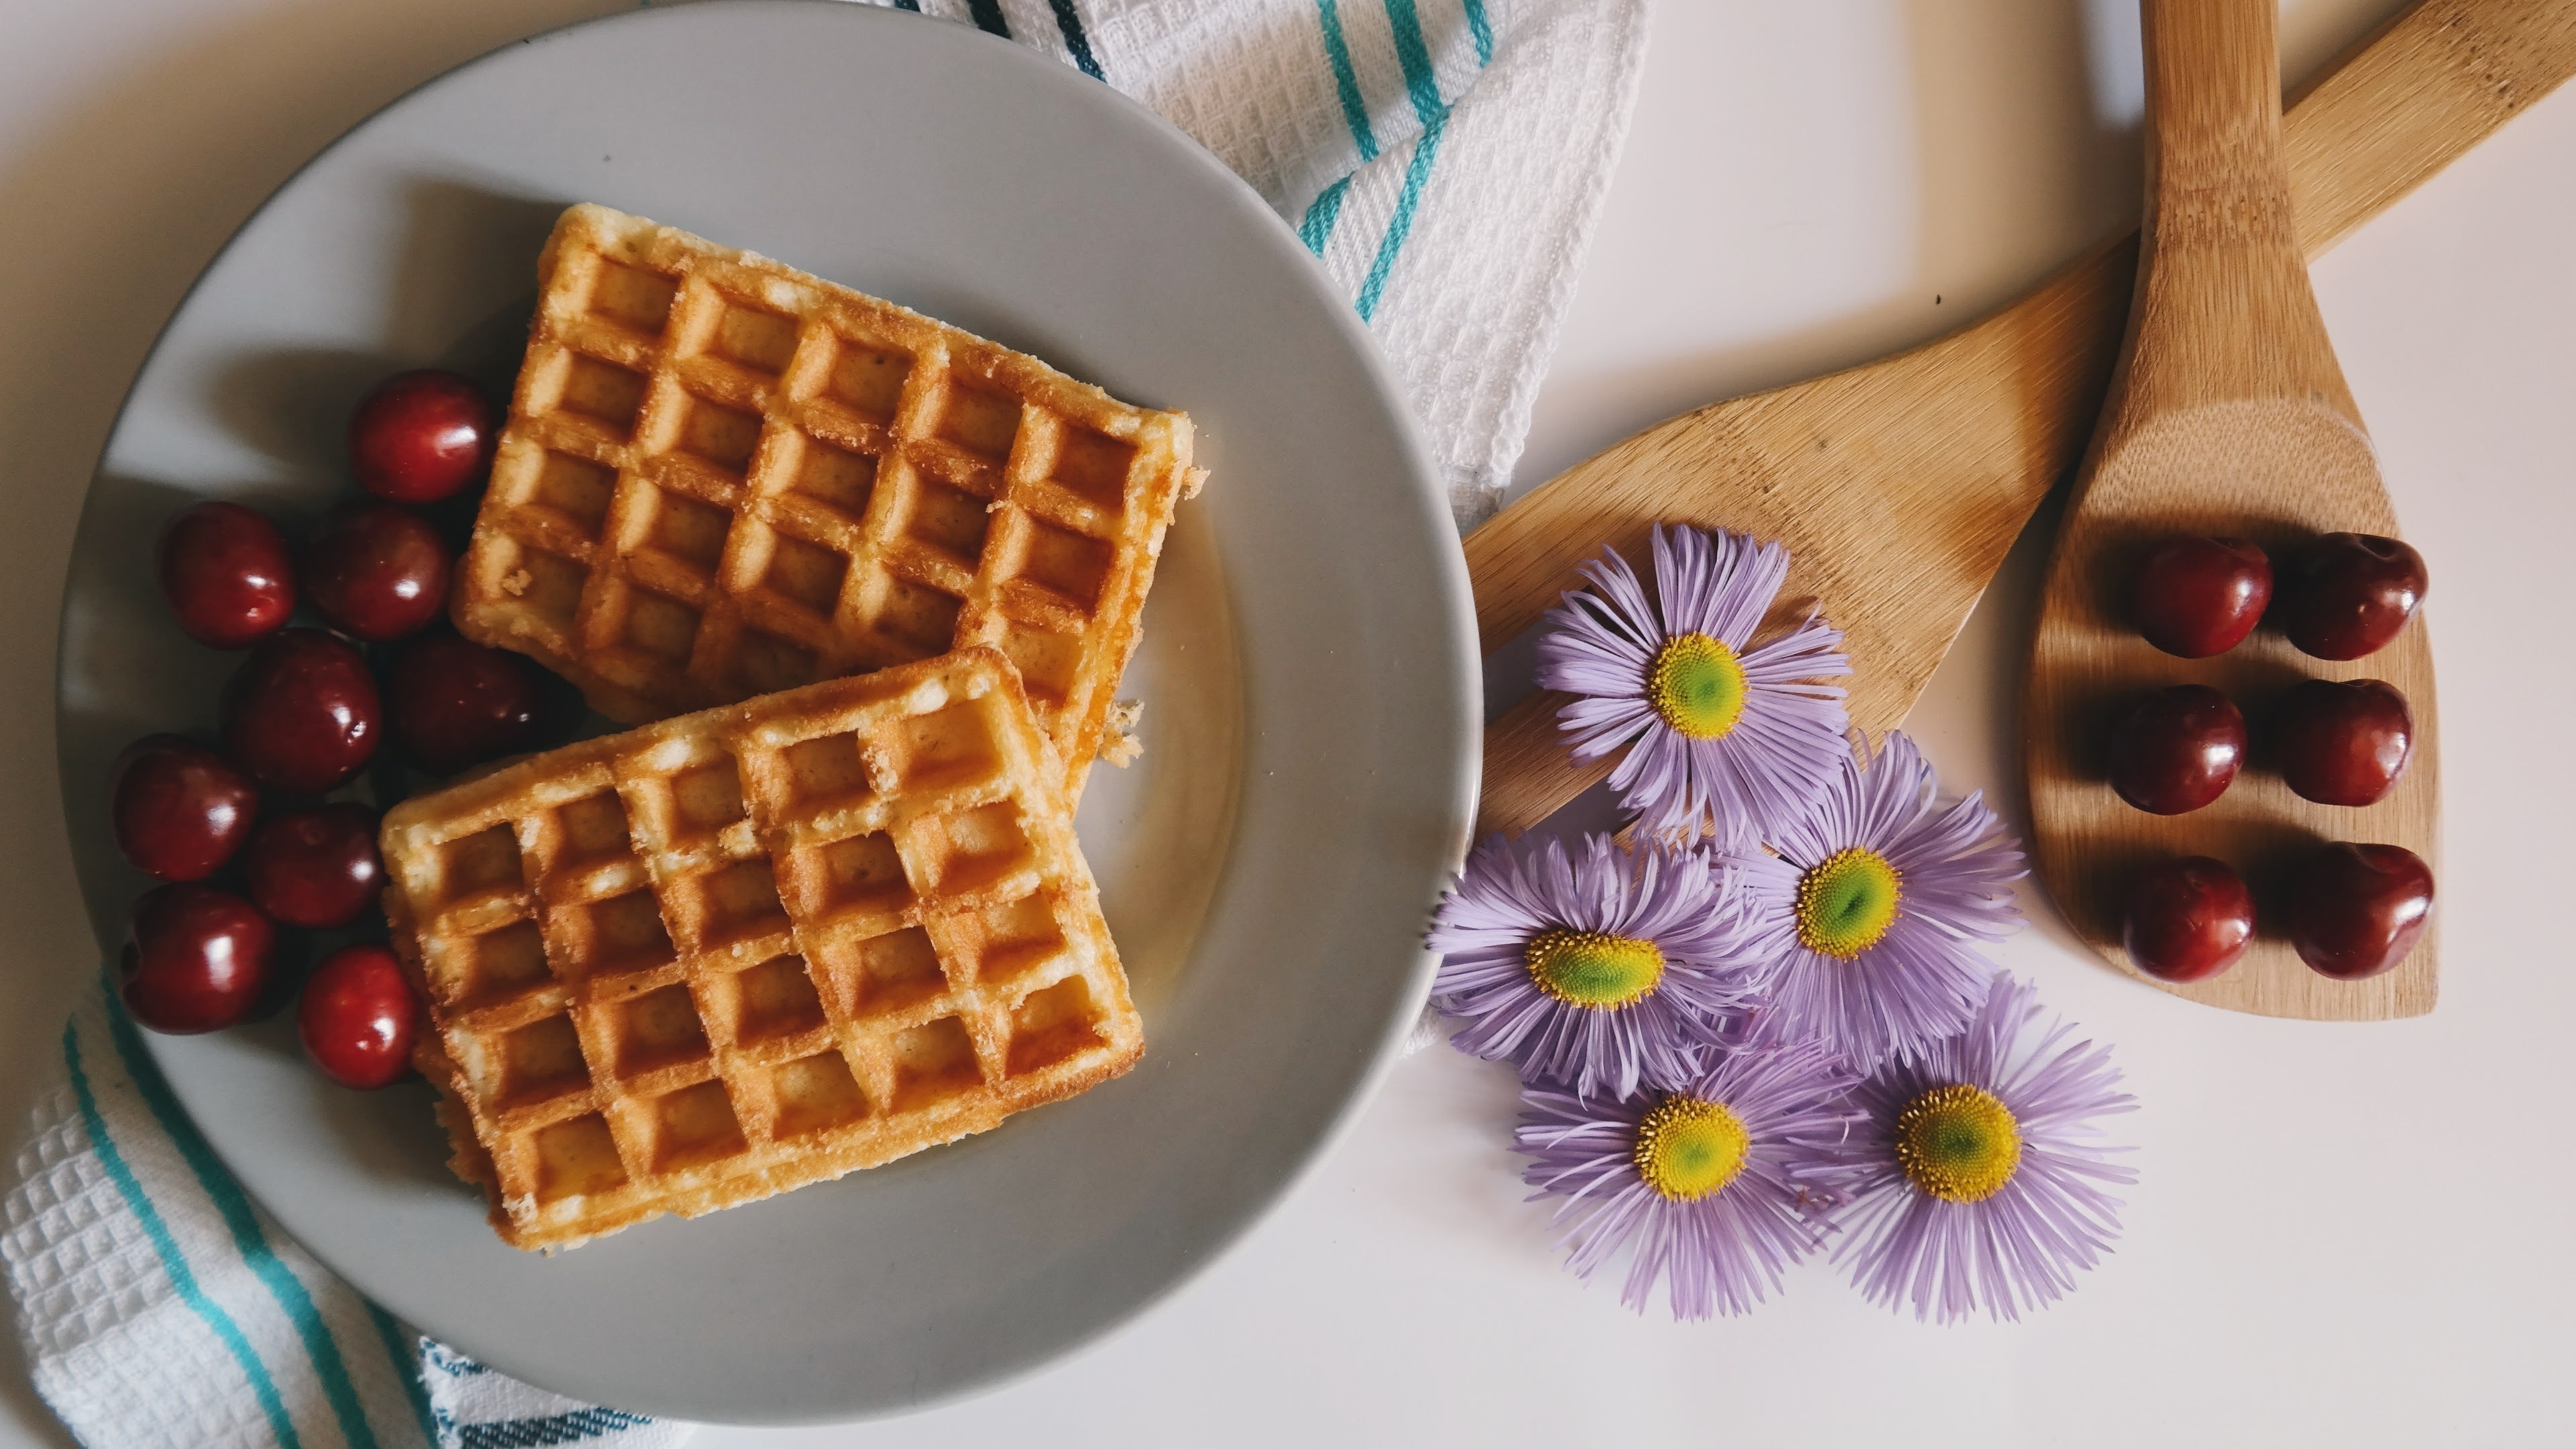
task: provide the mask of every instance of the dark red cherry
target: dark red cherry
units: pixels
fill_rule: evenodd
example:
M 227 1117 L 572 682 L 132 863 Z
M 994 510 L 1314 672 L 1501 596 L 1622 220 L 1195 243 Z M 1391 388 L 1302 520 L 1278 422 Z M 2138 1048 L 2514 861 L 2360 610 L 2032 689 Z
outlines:
M 2380 974 L 2399 964 L 2428 930 L 2434 895 L 2433 875 L 2423 859 L 2396 845 L 2339 843 L 2319 848 L 2292 867 L 2286 899 L 2288 932 L 2295 950 L 2311 969 L 2335 979 L 2360 979 Z
M 391 1084 L 408 1074 L 421 1016 L 420 1004 L 395 956 L 382 945 L 362 944 L 345 947 L 324 958 L 304 987 L 298 1010 L 299 1033 L 311 1060 L 331 1080 L 347 1087 L 370 1090 Z
M 245 874 L 251 900 L 280 924 L 318 929 L 348 925 L 375 904 L 384 879 L 377 848 L 375 814 L 355 803 L 334 803 L 276 814 L 259 824 L 244 858 Z
M 119 965 L 120 997 L 135 1020 L 156 1031 L 184 1034 L 207 1032 L 234 1024 L 251 1014 L 272 971 L 276 930 L 250 903 L 233 894 L 197 883 L 163 885 L 143 897 L 133 908 Z
M 304 575 L 308 596 L 326 621 L 357 639 L 385 643 L 419 631 L 445 612 L 451 559 L 435 530 L 417 514 L 388 503 L 368 503 L 336 517 L 327 524 L 306 552 Z
M 2276 621 L 2294 645 L 2316 658 L 2353 660 L 2373 653 L 2393 640 L 2417 610 L 2429 584 L 2425 563 L 2416 550 L 2398 539 L 2351 533 L 2326 534 L 2297 555 L 2280 582 Z
M 2217 690 L 2197 685 L 2181 685 L 2147 696 L 2124 712 L 2114 726 L 2109 745 L 2110 780 L 2120 797 L 2137 808 L 2157 814 L 2179 814 L 2202 808 L 2221 796 L 2242 767 L 2247 741 L 2245 723 L 2235 705 Z
M 159 542 L 158 570 L 161 587 L 181 629 L 197 641 L 219 648 L 244 648 L 284 626 L 296 602 L 296 584 L 287 544 L 277 528 L 259 513 L 235 503 L 211 501 L 194 505 L 175 516 L 166 527 Z
M 496 436 L 493 409 L 471 381 L 449 371 L 421 370 L 398 374 L 386 380 L 360 404 L 352 418 L 349 439 L 353 470 L 361 487 L 379 497 L 401 503 L 425 504 L 450 497 L 474 483 L 489 465 Z
M 443 774 L 527 748 L 536 729 L 540 686 L 533 666 L 521 655 L 476 644 L 444 631 L 421 638 L 405 648 L 392 669 L 387 685 L 390 719 L 397 739 L 427 770 Z
M 2210 657 L 2234 648 L 2257 626 L 2273 596 L 2273 573 L 2269 558 L 2260 547 L 2242 539 L 2189 536 L 2168 539 L 2152 547 L 2142 561 L 2132 591 L 2133 618 L 2146 639 L 2164 652 L 2187 658 Z
M 210 875 L 232 857 L 250 835 L 259 802 L 256 789 L 215 751 L 174 735 L 155 734 L 129 745 L 116 760 L 112 798 L 113 834 L 119 850 L 135 867 L 168 881 L 194 881 Z
M 2228 969 L 2243 955 L 2252 937 L 2256 917 L 2252 895 L 2238 873 L 2221 860 L 2198 856 L 2164 860 L 2145 869 L 2132 884 L 2124 919 L 2124 946 L 2137 969 L 2166 981 L 2185 982 L 2207 979 Z
M 375 683 L 359 653 L 346 642 L 316 629 L 298 628 L 283 631 L 260 645 L 228 681 L 221 699 L 225 753 L 260 785 L 293 793 L 318 794 L 353 778 L 375 752 L 381 730 L 381 710 Z
M 2271 721 L 2272 743 L 2284 781 L 2303 798 L 2328 805 L 2367 806 L 2383 798 L 2401 777 L 2412 754 L 2412 715 L 2404 695 L 2386 682 L 2365 679 L 2345 682 L 2311 679 L 2294 686 L 2281 700 Z

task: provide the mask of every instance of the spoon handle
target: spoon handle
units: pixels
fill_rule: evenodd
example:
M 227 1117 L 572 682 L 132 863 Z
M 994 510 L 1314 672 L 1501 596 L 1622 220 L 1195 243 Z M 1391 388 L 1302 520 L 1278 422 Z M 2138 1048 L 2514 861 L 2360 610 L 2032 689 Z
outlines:
M 2360 427 L 2358 413 L 2332 351 L 2311 290 L 2292 209 L 2283 145 L 2274 0 L 2142 0 L 2148 131 L 2144 240 L 2125 387 L 2112 387 L 2125 417 L 2146 417 L 2203 404 L 2249 398 L 2294 398 L 2324 403 Z

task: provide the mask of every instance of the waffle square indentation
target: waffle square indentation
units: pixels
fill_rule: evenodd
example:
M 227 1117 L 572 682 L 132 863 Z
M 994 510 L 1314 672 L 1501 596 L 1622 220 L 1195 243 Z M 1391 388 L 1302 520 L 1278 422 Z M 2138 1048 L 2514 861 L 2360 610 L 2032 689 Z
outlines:
M 597 540 L 609 510 L 616 480 L 616 469 L 583 458 L 550 450 L 544 454 L 527 501 L 559 513 L 585 537 Z
M 657 1173 L 673 1172 L 738 1155 L 744 1148 L 744 1135 L 721 1080 L 710 1080 L 664 1095 L 653 1103 L 656 1142 L 652 1169 Z
M 716 835 L 747 816 L 737 767 L 730 755 L 685 769 L 671 777 L 674 844 L 694 845 Z
M 971 1037 L 959 1018 L 946 1017 L 895 1034 L 889 1045 L 895 1066 L 894 1109 L 899 1112 L 932 1106 L 983 1084 Z
M 603 1115 L 593 1112 L 545 1127 L 533 1135 L 537 1166 L 536 1198 L 549 1203 L 572 1197 L 608 1191 L 625 1185 L 630 1180 L 616 1149 L 615 1139 Z
M 658 337 L 666 325 L 677 289 L 676 279 L 619 263 L 602 261 L 587 303 L 590 314 L 648 338 Z
M 970 493 L 919 477 L 902 529 L 906 537 L 935 549 L 954 560 L 961 568 L 974 569 L 982 554 L 990 523 L 987 501 Z
M 903 384 L 914 360 L 911 354 L 898 348 L 844 338 L 834 358 L 826 387 L 830 396 L 871 421 L 889 423 L 898 409 Z
M 611 861 L 631 858 L 634 852 L 628 816 L 623 800 L 612 788 L 562 806 L 556 813 L 559 839 L 549 873 L 564 874 Z
M 1116 513 L 1123 508 L 1126 485 L 1135 452 L 1133 446 L 1086 428 L 1070 425 L 1063 430 L 1053 476 L 1060 485 L 1107 512 Z
M 1052 592 L 1076 608 L 1087 612 L 1096 604 L 1102 586 L 1114 562 L 1114 552 L 1108 543 L 1032 519 L 1026 554 L 1021 564 L 1020 576 Z
M 1101 1011 L 1085 978 L 1072 976 L 1031 993 L 1013 1010 L 1006 1071 L 1015 1077 L 1053 1065 L 1104 1042 L 1099 1022 Z
M 441 889 L 444 899 L 452 903 L 487 891 L 520 889 L 525 885 L 521 854 L 513 827 L 505 822 L 446 843 L 441 849 Z
M 575 909 L 581 917 L 583 944 L 577 973 L 583 976 L 617 975 L 652 969 L 674 961 L 676 954 L 653 893 L 643 888 Z
M 684 602 L 640 586 L 632 590 L 625 626 L 625 643 L 674 667 L 685 666 L 692 653 L 702 619 L 701 611 Z
M 502 571 L 498 587 L 541 621 L 559 630 L 570 629 L 576 616 L 588 570 L 579 563 L 548 551 L 512 544 L 510 565 Z
M 777 535 L 763 582 L 764 586 L 813 613 L 827 617 L 833 613 L 851 561 L 844 553 L 783 533 Z
M 669 1067 L 708 1059 L 710 1046 L 688 987 L 677 983 L 635 996 L 605 1009 L 612 1019 L 611 1033 L 615 1041 L 613 1072 L 622 1079 Z
M 880 734 L 892 763 L 894 789 L 927 794 L 987 779 L 1001 771 L 1002 764 L 986 702 L 965 700 L 926 714 L 900 718 Z
M 733 997 L 737 1042 L 747 1045 L 798 1035 L 824 1024 L 826 1018 L 820 997 L 803 957 L 784 954 L 726 977 Z
M 750 369 L 773 376 L 783 373 L 794 353 L 797 339 L 797 324 L 793 319 L 728 297 L 710 343 L 710 351 Z
M 590 1078 L 574 1024 L 569 1017 L 558 1013 L 503 1034 L 497 1042 L 497 1060 L 489 1064 L 496 1073 L 485 1089 L 505 1109 L 539 1104 L 590 1086 Z
M 649 546 L 684 563 L 701 575 L 712 575 L 720 559 L 732 520 L 731 512 L 671 490 L 657 490 Z
M 971 928 L 976 941 L 977 981 L 987 986 L 1005 986 L 1058 959 L 1069 946 L 1046 895 L 1033 894 L 975 912 Z
M 945 846 L 933 867 L 939 891 L 953 894 L 978 890 L 1002 880 L 1014 872 L 1034 865 L 1034 849 L 1021 823 L 1016 805 L 1004 800 L 950 817 L 944 821 Z
M 844 986 L 843 1009 L 854 1018 L 882 1016 L 903 1011 L 940 994 L 948 985 L 936 951 L 925 929 L 911 926 L 865 939 L 856 946 Z
M 791 485 L 792 491 L 832 511 L 854 527 L 864 520 L 880 467 L 876 458 L 867 454 L 850 451 L 809 435 L 804 440 Z
M 644 373 L 610 362 L 575 353 L 565 371 L 559 405 L 564 411 L 586 417 L 622 442 L 631 437 L 650 382 Z
M 912 903 L 914 896 L 895 843 L 883 832 L 873 832 L 823 845 L 812 851 L 818 895 L 804 914 L 820 919 L 854 915 L 894 914 Z
M 771 1083 L 778 1105 L 775 1135 L 790 1138 L 847 1125 L 865 1118 L 870 1108 L 846 1060 L 835 1050 L 781 1065 L 772 1072 Z
M 882 575 L 872 608 L 874 633 L 898 663 L 927 658 L 947 651 L 954 645 L 958 616 L 964 603 L 958 596 L 889 575 Z
M 523 919 L 455 944 L 441 958 L 454 974 L 433 970 L 430 974 L 433 993 L 454 1010 L 469 1011 L 510 1000 L 550 981 L 541 932 L 534 921 Z
M 801 815 L 863 803 L 870 795 L 870 783 L 856 733 L 839 733 L 797 742 L 782 752 L 789 805 Z
M 737 476 L 746 472 L 758 442 L 761 426 L 760 415 L 689 394 L 676 445 L 678 450 L 718 469 Z
M 738 861 L 695 878 L 691 883 L 697 896 L 701 938 L 697 944 L 703 950 L 720 949 L 787 929 L 788 923 L 780 898 L 772 866 L 765 857 Z
M 953 379 L 936 430 L 937 436 L 963 450 L 997 466 L 1007 458 L 1020 421 L 1021 408 L 1017 399 L 1002 391 L 979 386 L 961 379 Z

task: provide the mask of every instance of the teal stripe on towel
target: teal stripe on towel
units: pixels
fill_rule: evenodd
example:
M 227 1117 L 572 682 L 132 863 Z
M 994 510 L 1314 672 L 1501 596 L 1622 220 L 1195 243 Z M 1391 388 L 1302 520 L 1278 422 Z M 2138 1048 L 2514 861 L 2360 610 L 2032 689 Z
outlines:
M 1385 0 L 1395 48 L 1406 78 L 1407 89 L 1418 120 L 1428 128 L 1443 116 L 1446 108 L 1439 94 L 1436 75 L 1413 0 Z
M 1329 185 L 1310 205 L 1298 229 L 1298 235 L 1312 255 L 1320 258 L 1333 233 L 1351 179 L 1346 176 Z
M 1493 33 L 1482 0 L 1463 0 L 1464 12 L 1474 44 L 1480 68 L 1490 64 L 1494 46 Z
M 1356 309 L 1364 322 L 1371 320 L 1381 293 L 1406 240 L 1421 195 L 1427 183 L 1445 127 L 1447 114 L 1444 110 L 1428 121 L 1409 164 L 1397 205 L 1377 253 L 1356 300 Z
M 397 1381 L 401 1385 L 425 1441 L 431 1446 L 438 1444 L 438 1432 L 424 1384 L 417 1340 L 407 1336 L 390 1314 L 369 1300 L 366 1309 L 385 1349 Z
M 377 1449 L 376 1441 L 333 1337 L 304 1286 L 277 1256 L 258 1225 L 248 1200 L 190 1121 L 148 1053 L 112 987 L 106 993 L 110 1035 L 136 1088 L 223 1218 L 242 1257 L 291 1322 L 307 1350 L 331 1408 L 351 1449 Z
M 175 1240 L 114 1143 L 82 1069 L 76 1024 L 67 1025 L 62 1042 L 68 1073 L 87 1134 L 103 1168 L 151 1242 L 180 1297 L 228 1349 L 244 1373 L 278 1443 L 285 1449 L 300 1449 L 300 1440 L 275 1384 L 253 1347 L 229 1314 L 202 1291 Z
M 1379 151 L 1339 18 L 1337 0 L 1318 0 L 1320 20 L 1327 55 L 1334 74 L 1341 107 L 1363 162 L 1375 159 Z

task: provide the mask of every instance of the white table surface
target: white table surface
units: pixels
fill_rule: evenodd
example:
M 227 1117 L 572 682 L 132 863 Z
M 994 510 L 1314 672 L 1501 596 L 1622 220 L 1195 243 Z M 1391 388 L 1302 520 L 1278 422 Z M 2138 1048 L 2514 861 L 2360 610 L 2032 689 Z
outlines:
M 2576 714 L 2566 595 L 2575 530 L 2576 88 L 2543 104 L 2345 244 L 2315 270 L 2323 309 L 2411 536 L 2431 561 L 2445 738 L 2444 996 L 2429 1019 L 2359 1027 L 2218 1014 L 2122 979 L 2081 951 L 2040 902 L 2004 959 L 2116 1050 L 2144 1109 L 2127 1120 L 2141 1170 L 2120 1252 L 2068 1301 L 2024 1324 L 1930 1329 L 1868 1305 L 1819 1263 L 1753 1317 L 1690 1328 L 1639 1316 L 1559 1271 L 1540 1207 L 1524 1204 L 1506 1142 L 1513 1095 L 1506 1070 L 1433 1049 L 1402 1064 L 1341 1146 L 1244 1243 L 1143 1319 L 1036 1377 L 972 1401 L 877 1425 L 703 1432 L 699 1445 L 1500 1443 L 2316 1444 L 2565 1443 L 2576 1422 L 2561 1385 L 2576 1339 L 2576 1174 L 2561 1049 L 2576 1001 L 2572 753 L 2544 731 Z M 1529 484 L 1682 407 L 1859 361 L 1957 324 L 2006 299 L 2135 212 L 2139 86 L 2132 0 L 1661 0 L 1638 113 L 1520 474 Z M 15 252 L 0 272 L 0 475 L 12 526 L 0 573 L 0 930 L 0 1138 L 13 1138 L 74 982 L 93 966 L 55 811 L 50 677 L 58 590 L 83 485 L 125 383 L 190 280 L 249 209 L 307 155 L 400 88 L 527 30 L 619 6 L 618 0 L 12 0 L 0 10 L 0 214 Z M 1951 787 L 2016 791 L 2007 713 L 2046 523 L 2019 548 L 1911 720 Z M 2395 6 L 2392 0 L 2295 0 L 2284 9 L 2285 70 L 2302 75 Z M 0 1446 L 68 1443 L 29 1389 L 14 1344 L 0 1346 Z

